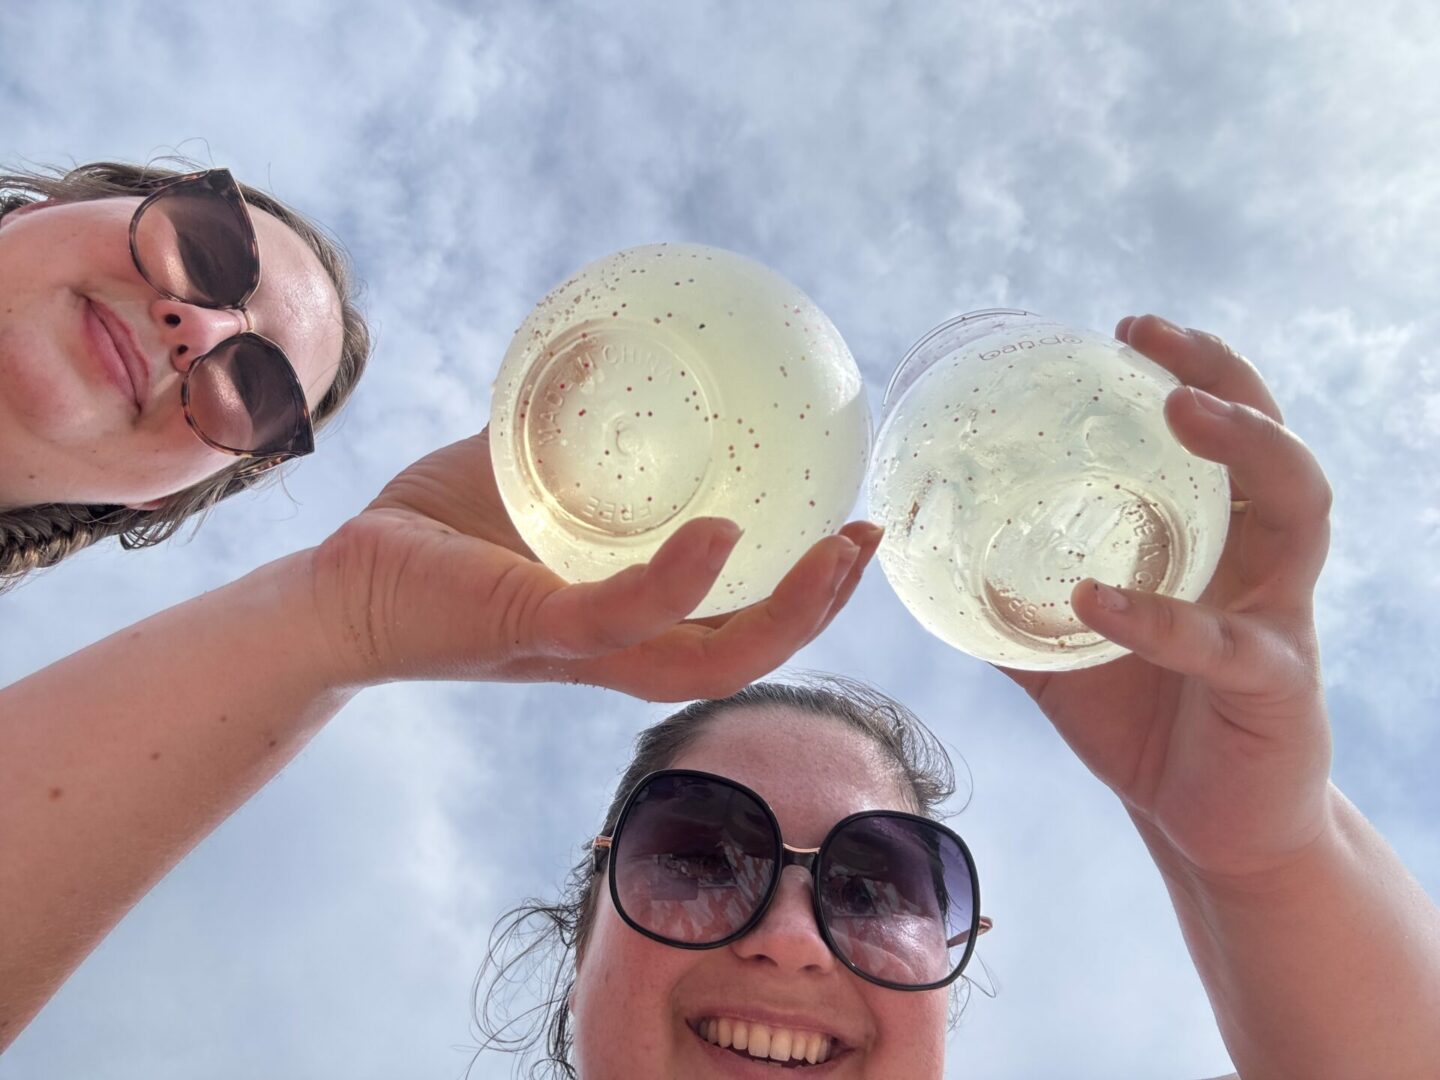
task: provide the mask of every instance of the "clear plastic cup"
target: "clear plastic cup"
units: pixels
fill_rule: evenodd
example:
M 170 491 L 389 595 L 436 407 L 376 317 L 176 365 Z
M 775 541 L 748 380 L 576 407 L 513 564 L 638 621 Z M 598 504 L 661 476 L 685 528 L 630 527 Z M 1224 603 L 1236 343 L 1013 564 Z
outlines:
M 1126 651 L 1085 627 L 1074 615 L 1069 598 L 1074 585 L 1085 578 L 1192 600 L 1200 595 L 1218 564 L 1229 523 L 1229 480 L 1223 466 L 1193 456 L 1174 439 L 1163 416 L 1163 402 L 1179 383 L 1169 372 L 1119 341 L 1020 310 L 991 309 L 962 315 L 930 331 L 904 357 L 887 390 L 868 485 L 870 517 L 888 530 L 877 555 L 897 596 L 927 629 L 956 648 L 992 663 L 1020 669 L 1061 670 L 1087 667 L 1122 656 Z
M 703 616 L 736 609 L 766 596 L 809 545 L 840 527 L 856 504 L 868 460 L 871 422 L 860 374 L 843 339 L 825 314 L 799 289 L 760 263 L 725 250 L 689 244 L 659 244 L 617 252 L 585 267 L 543 299 L 519 328 L 500 367 L 492 397 L 491 445 L 499 490 L 520 534 L 540 559 L 569 581 L 596 580 L 649 557 L 682 523 L 702 515 L 734 519 L 745 532 L 715 586 L 693 614 Z

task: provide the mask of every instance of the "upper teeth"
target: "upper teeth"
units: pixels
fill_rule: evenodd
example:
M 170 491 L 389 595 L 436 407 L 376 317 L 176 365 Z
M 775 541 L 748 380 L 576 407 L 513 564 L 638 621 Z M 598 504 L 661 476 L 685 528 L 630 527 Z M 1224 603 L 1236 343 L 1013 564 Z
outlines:
M 828 1060 L 832 1047 L 832 1039 L 819 1033 L 774 1027 L 755 1022 L 720 1017 L 700 1020 L 697 1029 L 700 1035 L 708 1041 L 721 1047 L 748 1052 L 752 1057 L 767 1058 L 777 1061 L 800 1060 L 815 1064 Z

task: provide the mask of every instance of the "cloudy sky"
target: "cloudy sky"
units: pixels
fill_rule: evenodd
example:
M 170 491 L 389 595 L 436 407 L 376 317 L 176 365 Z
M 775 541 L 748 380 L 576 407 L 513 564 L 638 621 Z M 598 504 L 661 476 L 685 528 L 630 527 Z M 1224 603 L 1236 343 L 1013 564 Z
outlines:
M 327 222 L 355 254 L 380 346 L 349 415 L 281 489 L 226 504 L 192 540 L 139 554 L 100 549 L 0 600 L 0 681 L 9 682 L 119 627 L 325 536 L 411 459 L 485 424 L 491 382 L 510 335 L 533 303 L 575 268 L 613 249 L 664 240 L 715 243 L 769 263 L 813 296 L 850 342 L 877 408 L 889 371 L 918 335 L 950 314 L 1014 305 L 1105 330 L 1126 313 L 1152 311 L 1222 334 L 1259 364 L 1336 487 L 1333 551 L 1318 598 L 1339 785 L 1379 826 L 1433 895 L 1440 894 L 1440 734 L 1440 468 L 1440 156 L 1440 11 L 1422 2 L 1313 0 L 906 3 L 601 3 L 255 0 L 247 4 L 96 2 L 7 5 L 0 23 L 0 163 L 61 163 L 181 152 L 231 169 Z M 295 763 L 174 871 L 100 947 L 0 1062 L 0 1077 L 459 1077 L 473 1056 L 472 985 L 494 917 L 524 896 L 550 892 L 598 815 L 634 732 L 662 710 L 599 689 L 433 684 L 374 689 L 353 702 Z M 1003 676 L 929 638 L 895 601 L 877 567 L 826 636 L 797 657 L 795 666 L 854 674 L 904 699 L 936 728 L 968 766 L 971 801 L 953 822 L 975 851 L 995 932 L 980 945 L 976 993 L 950 1042 L 948 1077 L 1209 1077 L 1231 1068 L 1157 875 L 1118 805 Z M 510 1058 L 484 1054 L 471 1076 L 508 1077 Z

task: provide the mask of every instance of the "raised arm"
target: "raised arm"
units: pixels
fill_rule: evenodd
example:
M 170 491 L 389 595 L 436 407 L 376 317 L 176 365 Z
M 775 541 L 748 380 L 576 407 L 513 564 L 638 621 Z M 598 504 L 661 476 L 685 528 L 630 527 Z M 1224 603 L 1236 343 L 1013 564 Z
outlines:
M 1440 1068 L 1440 912 L 1384 839 L 1333 784 L 1328 790 L 1329 820 L 1312 845 L 1287 865 L 1229 880 L 1197 872 L 1147 822 L 1136 820 L 1168 887 L 1188 948 L 1204 984 L 1231 1057 L 1244 1080 L 1291 1077 L 1326 1078 L 1376 1077 L 1386 1080 L 1430 1080 Z
M 1089 768 L 1120 796 L 1162 873 L 1233 1063 L 1244 1080 L 1383 1078 L 1389 1080 L 1430 1080 L 1440 1064 L 1440 912 L 1377 832 L 1330 782 L 1331 743 L 1313 621 L 1312 592 L 1328 548 L 1329 487 L 1313 455 L 1281 425 L 1279 409 L 1255 369 L 1215 338 L 1147 317 L 1122 321 L 1116 334 L 1173 371 L 1190 389 L 1176 390 L 1166 405 L 1171 427 L 1191 452 L 1230 466 L 1235 498 L 1251 501 L 1235 518 L 1216 577 L 1197 605 L 1081 582 L 1072 599 L 1079 618 L 1135 654 L 1087 671 L 1051 675 L 1009 672 L 1032 696 Z
M 273 563 L 241 580 L 139 623 L 0 691 L 0 1048 L 9 1044 L 71 972 L 133 905 L 198 842 L 279 771 L 350 696 L 335 675 L 309 590 L 310 552 Z
M 551 680 L 594 683 L 659 701 L 722 695 L 774 668 L 814 636 L 846 601 L 880 538 L 875 527 L 857 523 L 811 547 L 766 601 L 730 616 L 697 622 L 681 621 L 706 593 L 739 535 L 732 524 L 713 519 L 692 522 L 676 533 L 647 566 L 628 569 L 601 583 L 569 586 L 534 562 L 510 524 L 493 484 L 485 433 L 432 454 L 397 477 L 373 504 L 320 547 L 269 564 L 244 579 L 154 616 L 0 691 L 0 1049 L 9 1044 L 81 961 L 136 902 L 194 846 L 280 770 L 359 688 L 395 679 Z

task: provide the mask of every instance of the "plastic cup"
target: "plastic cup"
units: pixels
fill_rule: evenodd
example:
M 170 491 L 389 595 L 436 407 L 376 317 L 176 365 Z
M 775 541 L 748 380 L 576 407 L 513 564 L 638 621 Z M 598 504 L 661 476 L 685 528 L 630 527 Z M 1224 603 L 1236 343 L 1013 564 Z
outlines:
M 1086 579 L 1193 600 L 1201 594 L 1218 564 L 1229 524 L 1229 480 L 1223 466 L 1193 456 L 1176 441 L 1163 416 L 1163 402 L 1179 382 L 1165 369 L 1119 341 L 1023 311 L 995 309 L 964 314 L 933 329 L 909 351 L 887 389 L 868 486 L 870 516 L 888 530 L 877 555 L 897 596 L 927 629 L 957 649 L 998 665 L 1031 670 L 1065 670 L 1091 666 L 1122 656 L 1126 651 L 1084 626 L 1073 613 L 1069 597 L 1076 582 Z
M 491 440 L 496 477 L 503 500 L 523 539 L 543 562 L 570 581 L 597 580 L 649 557 L 683 523 L 701 515 L 731 518 L 745 531 L 718 581 L 693 615 L 703 616 L 732 610 L 766 597 L 806 548 L 844 523 L 861 489 L 870 448 L 870 418 L 859 370 L 835 326 L 802 291 L 758 262 L 721 249 L 689 244 L 661 244 L 620 251 L 590 264 L 545 297 L 519 327 L 502 363 L 492 397 Z

